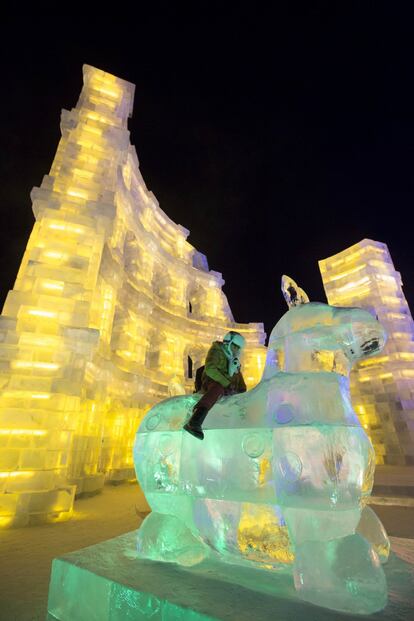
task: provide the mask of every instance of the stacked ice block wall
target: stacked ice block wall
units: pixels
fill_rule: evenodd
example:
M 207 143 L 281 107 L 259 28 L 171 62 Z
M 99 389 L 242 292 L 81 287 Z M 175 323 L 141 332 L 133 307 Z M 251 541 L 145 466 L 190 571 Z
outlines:
M 60 520 L 71 516 L 74 494 L 99 490 L 106 479 L 116 481 L 134 477 L 132 446 L 136 430 L 146 409 L 170 394 L 192 391 L 194 370 L 202 363 L 210 343 L 232 328 L 243 333 L 247 341 L 243 370 L 249 387 L 260 381 L 265 356 L 263 324 L 235 324 L 223 288 L 222 274 L 209 270 L 206 258 L 186 241 L 189 231 L 169 220 L 142 179 L 135 150 L 131 145 L 126 121 L 132 112 L 134 85 L 90 66 L 84 66 L 84 85 L 76 108 L 62 113 L 62 137 L 49 175 L 31 193 L 36 221 L 13 290 L 8 294 L 0 321 L 1 380 L 0 389 L 0 525 L 24 524 L 37 520 Z
M 414 464 L 414 323 L 402 289 L 401 276 L 395 269 L 387 246 L 383 243 L 366 239 L 333 256 L 319 262 L 328 303 L 339 306 L 360 306 L 369 309 L 376 314 L 388 334 L 388 342 L 380 355 L 359 363 L 351 374 L 351 393 L 354 407 L 374 445 L 378 464 L 403 465 Z

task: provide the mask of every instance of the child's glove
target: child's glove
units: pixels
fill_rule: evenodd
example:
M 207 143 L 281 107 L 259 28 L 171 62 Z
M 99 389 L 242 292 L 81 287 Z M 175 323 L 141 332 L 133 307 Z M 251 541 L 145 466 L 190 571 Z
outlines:
M 231 378 L 232 376 L 240 371 L 241 366 L 239 358 L 236 357 L 229 361 L 229 374 Z

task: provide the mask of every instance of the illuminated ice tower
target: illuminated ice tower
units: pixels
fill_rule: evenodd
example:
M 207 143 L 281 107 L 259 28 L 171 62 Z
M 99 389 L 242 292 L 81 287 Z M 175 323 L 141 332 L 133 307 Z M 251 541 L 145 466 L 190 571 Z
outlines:
M 378 463 L 397 465 L 414 464 L 414 323 L 402 289 L 401 275 L 395 269 L 387 246 L 383 243 L 366 239 L 339 253 L 319 262 L 327 298 L 330 304 L 341 306 L 360 306 L 374 311 L 388 333 L 388 340 L 384 350 L 379 356 L 361 362 L 351 374 L 351 392 L 354 406 L 375 447 Z
M 222 274 L 209 270 L 206 258 L 187 242 L 188 231 L 168 218 L 142 180 L 135 148 L 131 146 L 127 121 L 132 112 L 134 85 L 89 66 L 84 66 L 84 85 L 76 108 L 62 113 L 60 143 L 49 175 L 31 193 L 36 221 L 13 290 L 8 294 L 0 321 L 1 380 L 0 389 L 0 525 L 69 518 L 75 494 L 101 489 L 104 479 L 118 481 L 134 477 L 132 447 L 135 432 L 146 409 L 169 394 L 192 391 L 194 370 L 202 363 L 210 343 L 232 329 L 243 332 L 247 343 L 242 367 L 249 387 L 255 385 L 261 377 L 265 354 L 263 324 L 236 324 L 222 288 Z

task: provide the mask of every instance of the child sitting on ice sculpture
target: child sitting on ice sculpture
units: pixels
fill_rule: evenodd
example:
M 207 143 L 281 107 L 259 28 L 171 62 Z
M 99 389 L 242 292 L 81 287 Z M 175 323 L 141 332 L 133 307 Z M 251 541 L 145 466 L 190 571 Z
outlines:
M 237 332 L 231 331 L 225 335 L 223 342 L 215 341 L 208 352 L 202 377 L 202 388 L 203 396 L 198 403 L 194 406 L 192 416 L 183 428 L 198 439 L 203 440 L 204 436 L 202 425 L 209 411 L 221 396 L 246 392 L 246 385 L 240 369 L 240 357 L 241 351 L 245 344 L 245 338 Z

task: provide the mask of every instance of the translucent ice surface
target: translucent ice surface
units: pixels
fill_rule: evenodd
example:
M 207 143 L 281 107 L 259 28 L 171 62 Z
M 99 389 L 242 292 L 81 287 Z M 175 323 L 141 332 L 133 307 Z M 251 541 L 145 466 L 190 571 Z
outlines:
M 377 555 L 367 541 L 358 534 L 353 534 L 346 537 L 322 542 L 318 541 L 307 541 L 297 547 L 294 572 L 295 586 L 304 599 L 318 605 L 322 601 L 331 608 L 342 611 L 352 610 L 357 613 L 366 613 L 372 610 L 383 608 L 387 602 L 387 590 L 384 573 Z
M 381 562 L 385 563 L 388 559 L 390 551 L 390 542 L 384 527 L 377 515 L 368 505 L 362 510 L 360 521 L 357 527 L 356 532 L 361 535 L 370 542 L 373 548 L 378 555 Z
M 262 381 L 250 392 L 221 399 L 211 410 L 204 423 L 205 439 L 201 442 L 181 429 L 201 395 L 177 396 L 162 402 L 150 410 L 137 432 L 134 450 L 137 476 L 152 510 L 139 531 L 137 548 L 144 557 L 187 564 L 195 563 L 212 553 L 225 562 L 266 567 L 269 571 L 292 567 L 296 589 L 305 599 L 333 609 L 369 614 L 384 607 L 387 598 L 385 580 L 375 542 L 366 532 L 373 529 L 372 524 L 356 533 L 365 499 L 372 489 L 375 459 L 373 448 L 351 405 L 348 376 L 354 361 L 379 353 L 385 342 L 385 334 L 380 324 L 369 312 L 356 308 L 339 308 L 320 303 L 306 303 L 302 294 L 275 327 L 270 337 L 267 360 Z

